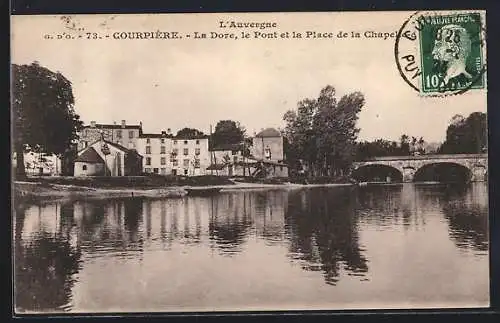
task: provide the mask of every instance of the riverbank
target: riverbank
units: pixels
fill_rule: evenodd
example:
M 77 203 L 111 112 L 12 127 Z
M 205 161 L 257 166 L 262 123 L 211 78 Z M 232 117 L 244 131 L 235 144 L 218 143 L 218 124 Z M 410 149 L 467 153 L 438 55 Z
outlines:
M 64 177 L 30 178 L 24 181 L 14 181 L 14 196 L 19 199 L 41 199 L 45 200 L 74 199 L 84 198 L 89 199 L 100 199 L 130 197 L 173 198 L 180 198 L 186 196 L 188 189 L 199 188 L 216 188 L 224 192 L 247 190 L 293 190 L 308 187 L 321 187 L 353 185 L 348 183 L 302 184 L 292 183 L 281 180 L 264 180 L 260 182 L 248 182 L 220 177 L 205 177 L 181 178 L 153 177 L 92 178 L 82 178 Z

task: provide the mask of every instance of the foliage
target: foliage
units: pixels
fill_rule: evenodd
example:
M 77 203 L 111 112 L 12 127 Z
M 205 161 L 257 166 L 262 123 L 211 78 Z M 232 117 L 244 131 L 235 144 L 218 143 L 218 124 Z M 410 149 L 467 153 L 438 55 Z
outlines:
M 470 114 L 467 118 L 459 115 L 453 117 L 447 129 L 445 142 L 440 147 L 438 150 L 439 153 L 448 154 L 473 153 L 483 153 L 487 151 L 487 117 L 485 113 L 479 112 L 475 112 Z
M 78 138 L 77 132 L 82 128 L 82 123 L 74 109 L 74 100 L 71 82 L 58 72 L 53 72 L 35 62 L 30 65 L 20 65 L 12 64 L 12 93 L 13 125 L 13 141 L 17 158 L 17 167 L 16 174 L 22 178 L 25 174 L 23 153 L 29 150 L 62 156 Z
M 216 125 L 215 130 L 211 137 L 211 147 L 215 147 L 219 145 L 232 144 L 238 144 L 244 141 L 246 131 L 244 127 L 239 124 L 241 123 L 231 120 L 220 120 Z
M 205 135 L 202 131 L 192 128 L 187 128 L 187 127 L 178 131 L 176 137 L 182 139 L 191 139 L 204 137 Z
M 377 139 L 371 142 L 367 141 L 359 142 L 357 143 L 356 158 L 358 160 L 366 160 L 374 157 L 393 156 L 406 156 L 414 154 L 425 154 L 425 141 L 422 136 L 418 139 L 412 136 L 411 138 L 404 133 L 400 138 L 399 142 L 382 139 Z
M 289 111 L 284 114 L 283 118 L 286 123 L 284 131 L 286 140 L 285 145 L 287 158 L 292 164 L 298 159 L 304 160 L 310 175 L 315 176 L 333 175 L 339 172 L 341 173 L 349 168 L 355 154 L 355 144 L 359 130 L 356 126 L 358 115 L 365 102 L 363 94 L 359 92 L 344 95 L 338 102 L 335 89 L 329 85 L 321 90 L 318 99 L 305 99 L 299 102 L 296 111 Z

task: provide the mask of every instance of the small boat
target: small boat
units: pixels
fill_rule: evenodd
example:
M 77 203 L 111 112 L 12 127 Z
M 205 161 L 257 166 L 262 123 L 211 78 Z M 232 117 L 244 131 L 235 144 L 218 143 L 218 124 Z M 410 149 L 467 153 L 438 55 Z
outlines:
M 209 196 L 214 195 L 220 192 L 221 190 L 221 188 L 188 188 L 184 190 L 186 190 L 188 196 Z

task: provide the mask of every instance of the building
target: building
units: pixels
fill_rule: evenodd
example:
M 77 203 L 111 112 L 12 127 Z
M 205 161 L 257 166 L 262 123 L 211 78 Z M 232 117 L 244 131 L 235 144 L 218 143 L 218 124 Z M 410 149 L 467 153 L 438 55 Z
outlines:
M 284 162 L 284 142 L 283 137 L 279 131 L 273 128 L 267 128 L 256 134 L 252 140 L 252 146 L 251 153 L 256 160 L 263 160 L 280 162 Z
M 244 166 L 245 162 L 249 161 L 250 156 L 244 156 L 244 144 L 223 144 L 210 148 L 210 165 L 207 169 L 210 175 L 229 176 L 251 176 L 250 168 Z
M 246 147 L 242 144 L 234 144 L 220 145 L 216 146 L 211 149 L 211 164 L 207 170 L 212 174 L 222 176 L 249 176 L 270 178 L 275 177 L 288 177 L 288 166 L 284 161 L 284 157 L 283 138 L 280 132 L 272 128 L 268 128 L 257 134 L 252 140 L 252 146 L 248 147 L 250 152 L 246 157 L 244 153 Z
M 74 176 L 127 176 L 140 175 L 142 168 L 142 159 L 144 158 L 133 149 L 129 149 L 113 142 L 101 138 L 81 150 L 77 152 L 77 157 L 74 162 Z
M 244 148 L 242 144 L 226 144 L 224 145 L 220 145 L 210 148 L 211 160 L 212 164 L 219 164 L 227 162 L 235 163 L 242 162 L 246 159 L 243 154 Z
M 95 174 L 108 170 L 115 176 L 121 176 L 127 173 L 123 168 L 124 162 L 122 157 L 127 155 L 132 156 L 132 150 L 141 157 L 140 172 L 165 175 L 169 174 L 174 175 L 194 176 L 210 174 L 232 176 L 288 177 L 288 168 L 284 161 L 283 138 L 279 131 L 272 128 L 265 129 L 252 138 L 252 147 L 246 147 L 242 144 L 236 144 L 220 145 L 209 150 L 209 136 L 205 135 L 193 136 L 175 136 L 171 134 L 170 130 L 159 133 L 142 133 L 142 121 L 137 125 L 127 125 L 123 119 L 121 124 L 98 124 L 92 121 L 90 125 L 83 128 L 78 145 L 80 153 L 90 147 L 94 147 L 95 153 L 89 149 L 85 155 L 78 153 L 75 176 Z M 110 148 L 121 150 L 112 153 L 119 153 L 120 158 L 112 157 L 117 160 L 112 164 L 105 160 L 98 142 L 106 142 Z M 250 153 L 244 154 L 245 148 L 249 148 Z M 105 162 L 109 167 L 101 166 Z
M 32 152 L 26 152 L 23 154 L 24 160 L 24 164 L 25 170 L 27 175 L 36 175 L 53 176 L 60 175 L 62 170 L 62 160 L 55 155 L 51 154 L 47 154 Z M 17 165 L 17 159 L 16 154 L 14 151 L 12 157 L 12 166 L 14 170 Z
M 143 161 L 142 170 L 145 173 L 167 174 L 171 172 L 169 170 L 170 158 L 170 154 L 172 150 L 172 142 L 171 138 L 174 136 L 164 131 L 159 134 L 143 133 L 139 138 L 137 144 L 137 151 L 144 157 Z
M 98 124 L 94 121 L 91 121 L 90 125 L 84 126 L 80 134 L 79 133 L 80 138 L 78 144 L 78 150 L 88 147 L 92 143 L 98 140 L 103 136 L 105 140 L 125 147 L 129 149 L 137 149 L 138 140 L 142 132 L 142 121 L 137 125 L 130 125 L 126 124 L 126 120 L 122 120 L 120 125 L 116 123 L 110 124 Z
M 138 152 L 144 156 L 143 163 L 143 172 L 146 173 L 194 176 L 202 175 L 206 174 L 206 169 L 210 164 L 210 157 L 208 149 L 208 136 L 186 137 L 176 137 L 165 131 L 160 134 L 142 134 L 138 141 Z

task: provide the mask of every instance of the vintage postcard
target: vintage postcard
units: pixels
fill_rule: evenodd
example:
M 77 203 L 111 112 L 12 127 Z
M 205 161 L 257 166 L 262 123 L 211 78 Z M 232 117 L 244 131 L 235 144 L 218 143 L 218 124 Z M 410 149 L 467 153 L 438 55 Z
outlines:
M 12 16 L 12 131 L 14 303 L 16 313 L 91 313 L 474 308 L 490 306 L 489 280 L 486 12 L 470 11 L 273 13 L 149 14 Z

